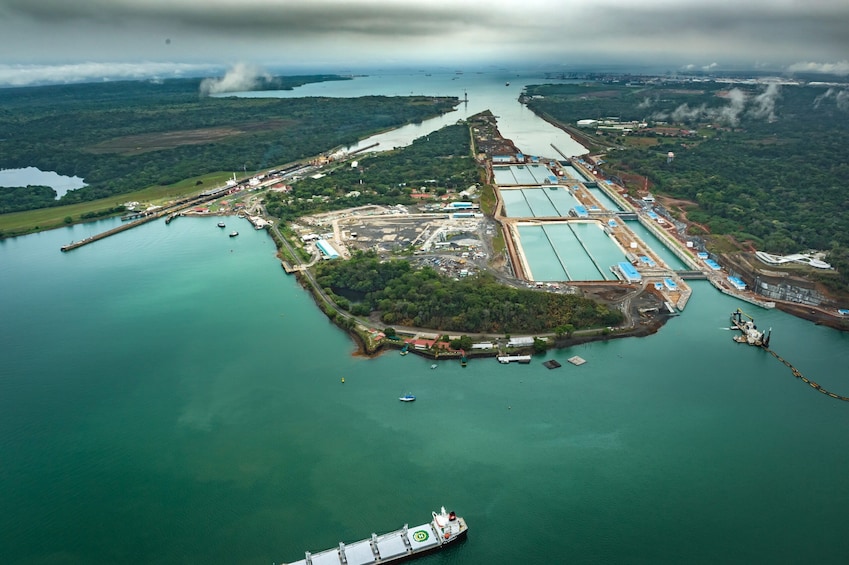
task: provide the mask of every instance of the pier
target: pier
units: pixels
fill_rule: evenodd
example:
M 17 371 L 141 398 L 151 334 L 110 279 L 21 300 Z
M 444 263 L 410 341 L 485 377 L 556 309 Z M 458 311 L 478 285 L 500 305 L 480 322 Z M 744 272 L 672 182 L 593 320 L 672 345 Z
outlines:
M 204 192 L 198 195 L 187 197 L 179 200 L 166 207 L 152 212 L 142 213 L 140 218 L 122 225 L 61 247 L 61 251 L 67 252 L 133 228 L 156 219 L 166 216 L 165 224 L 169 224 L 175 218 L 181 215 L 183 210 L 199 203 L 210 201 L 222 196 L 227 193 L 229 187 L 222 187 Z
M 110 236 L 133 228 L 161 217 L 159 214 L 153 214 L 116 227 L 101 233 L 91 236 L 79 241 L 73 242 L 60 248 L 64 253 Z

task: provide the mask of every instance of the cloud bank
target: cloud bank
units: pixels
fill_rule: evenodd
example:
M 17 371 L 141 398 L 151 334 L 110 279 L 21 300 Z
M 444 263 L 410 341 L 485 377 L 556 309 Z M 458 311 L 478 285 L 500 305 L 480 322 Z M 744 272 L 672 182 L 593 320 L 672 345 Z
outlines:
M 799 62 L 790 65 L 786 68 L 790 72 L 807 72 L 829 74 L 840 76 L 845 76 L 849 75 L 849 60 L 844 60 L 833 63 Z
M 206 64 L 164 63 L 145 62 L 141 63 L 110 63 L 88 62 L 84 63 L 57 65 L 18 65 L 0 64 L 0 85 L 13 86 L 25 86 L 45 84 L 63 84 L 79 82 L 96 82 L 108 80 L 133 80 L 149 78 L 177 78 L 211 73 L 216 68 Z
M 31 64 L 150 60 L 193 62 L 207 61 L 224 65 L 246 60 L 268 65 L 380 66 L 389 63 L 458 65 L 470 61 L 496 64 L 538 62 L 566 64 L 620 61 L 670 65 L 673 69 L 695 60 L 704 62 L 693 68 L 712 70 L 740 62 L 764 62 L 780 68 L 803 65 L 842 72 L 847 63 L 827 63 L 844 60 L 849 50 L 849 11 L 844 0 L 746 0 L 600 0 L 590 3 L 573 0 L 525 0 L 519 5 L 509 0 L 429 0 L 423 3 L 404 0 L 175 0 L 0 0 L 0 33 L 4 39 L 4 61 Z

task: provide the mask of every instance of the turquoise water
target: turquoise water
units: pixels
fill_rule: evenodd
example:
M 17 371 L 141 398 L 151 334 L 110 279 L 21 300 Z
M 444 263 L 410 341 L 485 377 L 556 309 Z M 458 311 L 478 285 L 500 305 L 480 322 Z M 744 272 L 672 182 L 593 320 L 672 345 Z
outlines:
M 554 187 L 515 189 L 501 189 L 500 193 L 504 202 L 504 216 L 513 218 L 524 217 L 566 217 L 571 209 L 580 204 L 566 187 Z
M 110 225 L 80 226 L 0 242 L 0 337 L 4 361 L 0 379 L 0 549 L 4 563 L 267 563 L 297 560 L 305 549 L 317 550 L 422 520 L 441 504 L 457 510 L 471 525 L 467 543 L 421 563 L 844 563 L 849 547 L 845 533 L 849 492 L 849 406 L 811 390 L 766 352 L 733 343 L 727 314 L 739 306 L 773 329 L 772 347 L 812 379 L 840 394 L 849 394 L 849 336 L 773 311 L 756 310 L 697 280 L 687 309 L 654 336 L 583 345 L 548 354 L 564 367 L 548 372 L 536 357 L 530 365 L 500 365 L 492 359 L 442 363 L 431 371 L 427 359 L 390 353 L 371 360 L 356 356 L 353 341 L 329 323 L 294 279 L 283 274 L 268 235 L 244 227 L 239 238 L 228 238 L 213 219 L 181 218 L 167 226 L 158 221 L 63 255 L 58 246 Z M 399 403 L 399 393 L 416 393 L 417 403 Z M 565 362 L 576 353 L 588 361 L 579 368 Z
M 613 238 L 606 233 L 599 222 L 571 222 L 570 226 L 599 269 L 603 279 L 616 280 L 615 275 L 611 272 L 610 267 L 626 259 L 625 255 Z
M 559 211 L 548 197 L 546 189 L 534 188 L 532 189 L 522 189 L 522 193 L 531 209 L 533 217 L 560 217 L 561 215 Z
M 623 209 L 600 188 L 587 188 L 590 192 L 599 202 L 605 210 L 616 211 L 622 210 Z
M 587 180 L 577 169 L 570 165 L 566 165 L 562 167 L 566 175 L 571 178 L 579 181 L 583 182 Z
M 559 186 L 555 188 L 547 187 L 538 190 L 544 190 L 546 195 L 550 200 L 558 211 L 558 215 L 563 217 L 568 216 L 570 210 L 576 206 L 581 205 L 578 201 L 567 188 Z
M 616 280 L 615 276 L 609 267 L 626 259 L 623 252 L 597 222 L 574 222 L 540 225 L 519 225 L 518 231 L 523 251 L 532 274 L 532 281 L 558 281 L 573 280 L 577 281 Z
M 559 256 L 546 232 L 541 225 L 518 225 L 517 229 L 522 250 L 531 272 L 527 278 L 534 281 L 558 281 L 573 280 L 564 257 Z
M 506 217 L 533 217 L 533 211 L 525 196 L 524 191 L 520 189 L 505 190 L 499 190 L 504 203 L 504 210 L 503 212 Z
M 568 266 L 570 280 L 602 280 L 604 276 L 585 249 L 571 224 L 559 224 L 543 226 L 543 230 L 548 236 L 551 245 Z
M 668 267 L 674 270 L 684 270 L 688 269 L 685 263 L 680 259 L 670 250 L 650 231 L 637 220 L 626 220 L 624 224 L 633 232 L 653 251 L 663 260 Z

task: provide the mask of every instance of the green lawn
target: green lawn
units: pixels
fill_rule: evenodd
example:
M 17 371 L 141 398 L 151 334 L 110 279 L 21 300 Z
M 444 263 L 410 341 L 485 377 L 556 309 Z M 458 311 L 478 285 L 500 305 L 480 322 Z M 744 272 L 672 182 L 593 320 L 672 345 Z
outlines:
M 109 209 L 130 201 L 135 201 L 148 205 L 160 205 L 183 196 L 201 192 L 204 190 L 221 186 L 231 177 L 232 172 L 216 172 L 201 176 L 189 178 L 174 184 L 165 186 L 153 186 L 134 192 L 113 196 L 98 200 L 76 204 L 0 215 L 0 237 L 20 235 L 50 229 L 67 225 L 66 218 L 70 217 L 73 223 L 82 222 L 81 215 L 86 213 Z

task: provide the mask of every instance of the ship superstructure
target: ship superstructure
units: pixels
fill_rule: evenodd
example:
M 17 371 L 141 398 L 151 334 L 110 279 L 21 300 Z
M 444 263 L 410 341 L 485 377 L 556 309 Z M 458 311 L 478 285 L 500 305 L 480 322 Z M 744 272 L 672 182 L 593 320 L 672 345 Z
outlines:
M 370 538 L 351 543 L 340 542 L 338 547 L 315 553 L 305 552 L 305 558 L 289 565 L 374 565 L 400 562 L 437 551 L 465 537 L 468 530 L 465 520 L 452 512 L 447 512 L 443 506 L 439 513 L 432 512 L 432 518 L 430 522 L 412 528 L 407 525 L 398 530 L 380 535 L 372 534 Z

